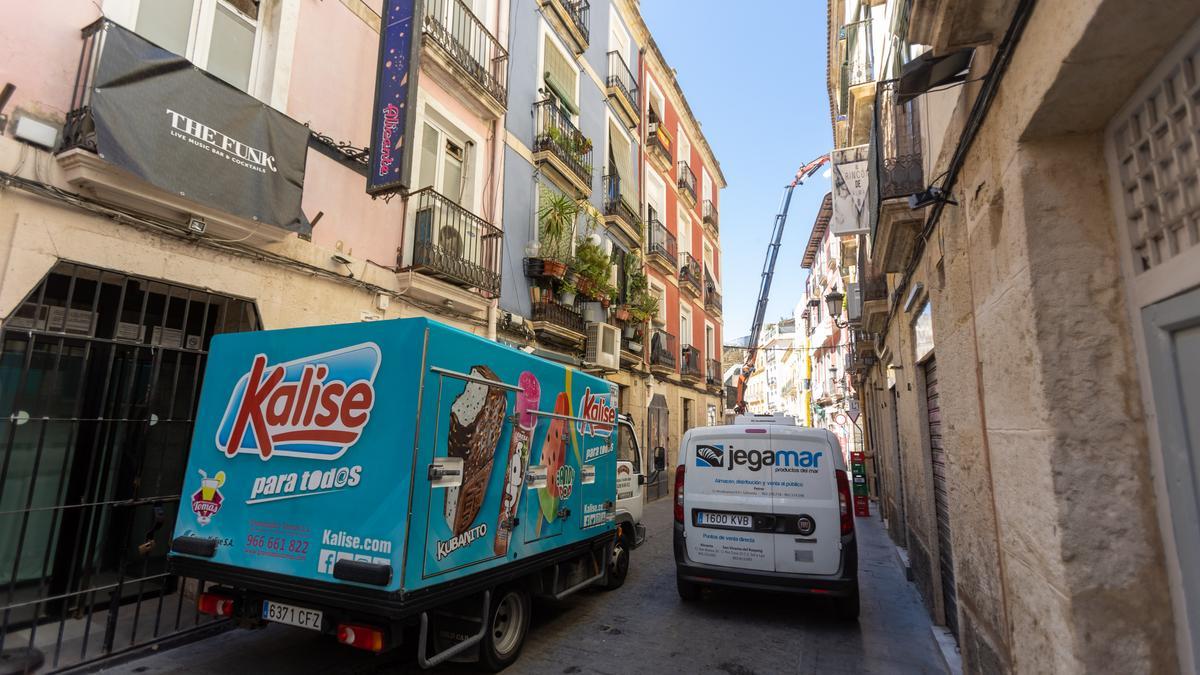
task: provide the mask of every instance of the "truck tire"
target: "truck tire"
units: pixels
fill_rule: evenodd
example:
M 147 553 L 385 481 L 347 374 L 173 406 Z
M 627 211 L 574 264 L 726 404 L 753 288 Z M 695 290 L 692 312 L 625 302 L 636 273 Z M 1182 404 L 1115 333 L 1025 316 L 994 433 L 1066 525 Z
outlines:
M 610 591 L 620 588 L 624 583 L 628 574 L 630 563 L 630 550 L 632 546 L 632 540 L 628 527 L 623 525 L 620 529 L 620 533 L 615 542 L 612 557 L 609 562 L 607 579 L 603 588 Z
M 529 629 L 531 613 L 531 599 L 527 591 L 517 585 L 497 589 L 487 618 L 488 628 L 480 645 L 480 664 L 490 672 L 499 672 L 517 660 Z
M 701 589 L 700 585 L 683 579 L 677 575 L 677 590 L 680 597 L 684 602 L 693 602 L 701 599 Z
M 850 596 L 835 599 L 835 614 L 838 619 L 845 621 L 857 621 L 860 613 L 860 599 L 857 587 Z

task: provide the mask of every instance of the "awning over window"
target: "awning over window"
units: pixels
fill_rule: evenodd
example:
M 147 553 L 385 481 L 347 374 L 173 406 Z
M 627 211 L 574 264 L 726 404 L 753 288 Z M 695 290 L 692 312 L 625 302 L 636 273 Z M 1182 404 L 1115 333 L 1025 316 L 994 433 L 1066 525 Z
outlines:
M 933 56 L 933 52 L 925 52 L 903 66 L 897 89 L 897 103 L 902 104 L 932 89 L 964 80 L 974 51 L 972 47 L 941 56 Z

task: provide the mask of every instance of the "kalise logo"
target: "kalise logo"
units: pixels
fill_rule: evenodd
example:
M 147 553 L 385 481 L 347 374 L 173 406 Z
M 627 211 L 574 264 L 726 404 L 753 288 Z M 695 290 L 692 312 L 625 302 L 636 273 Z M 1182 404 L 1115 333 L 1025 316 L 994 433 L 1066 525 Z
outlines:
M 380 348 L 372 342 L 269 366 L 266 355 L 259 354 L 254 357 L 249 371 L 237 381 L 216 434 L 216 445 L 228 458 L 240 453 L 254 453 L 265 461 L 274 455 L 329 460 L 338 458 L 359 439 L 366 426 L 375 401 L 374 381 L 381 361 Z
M 585 392 L 580 400 L 579 409 L 579 417 L 587 421 L 576 421 L 576 430 L 582 434 L 607 438 L 612 434 L 616 419 L 616 408 L 611 404 L 612 397 L 608 394 L 593 395 L 590 388 L 585 388 Z

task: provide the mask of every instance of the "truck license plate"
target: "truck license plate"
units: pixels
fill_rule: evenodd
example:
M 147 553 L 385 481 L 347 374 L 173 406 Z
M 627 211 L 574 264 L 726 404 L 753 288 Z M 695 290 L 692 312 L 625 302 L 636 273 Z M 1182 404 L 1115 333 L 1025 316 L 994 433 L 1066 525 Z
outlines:
M 741 529 L 752 529 L 752 517 L 747 514 L 738 514 L 698 511 L 697 514 L 697 525 L 701 526 L 718 527 Z
M 322 627 L 323 612 L 266 600 L 262 607 L 262 618 L 266 620 L 313 630 L 320 631 Z

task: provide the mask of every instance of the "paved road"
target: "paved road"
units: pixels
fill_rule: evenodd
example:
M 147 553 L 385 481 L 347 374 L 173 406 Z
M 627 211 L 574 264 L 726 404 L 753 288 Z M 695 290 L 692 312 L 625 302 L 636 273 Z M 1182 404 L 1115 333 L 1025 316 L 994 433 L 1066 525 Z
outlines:
M 913 587 L 906 582 L 877 518 L 858 519 L 862 615 L 857 625 L 832 621 L 826 605 L 788 596 L 721 592 L 709 593 L 700 603 L 684 605 L 676 595 L 671 547 L 671 500 L 665 498 L 647 506 L 648 544 L 634 552 L 633 566 L 624 588 L 611 593 L 585 592 L 561 602 L 541 602 L 534 606 L 534 624 L 520 660 L 507 673 L 619 674 L 649 670 L 659 673 L 706 673 L 730 675 L 766 675 L 770 673 L 945 673 L 930 630 L 930 622 Z M 153 674 L 184 673 L 228 675 L 253 669 L 256 675 L 293 675 L 310 672 L 355 674 L 418 671 L 409 656 L 378 657 L 349 649 L 304 631 L 274 625 L 258 631 L 232 631 L 127 664 L 105 672 Z M 439 673 L 476 672 L 459 665 L 433 671 Z

